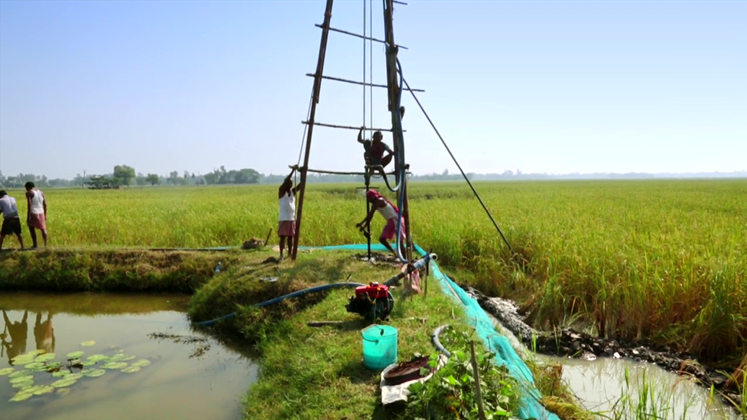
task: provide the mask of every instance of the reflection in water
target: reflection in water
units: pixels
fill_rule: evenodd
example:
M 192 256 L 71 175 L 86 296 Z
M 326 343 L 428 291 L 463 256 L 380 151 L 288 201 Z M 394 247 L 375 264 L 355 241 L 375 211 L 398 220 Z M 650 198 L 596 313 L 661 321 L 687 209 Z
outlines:
M 21 321 L 11 322 L 5 310 L 2 310 L 3 317 L 5 325 L 3 334 L 0 336 L 2 339 L 2 348 L 7 354 L 9 364 L 12 365 L 11 359 L 26 352 L 26 346 L 28 327 L 27 323 L 28 311 L 24 311 L 23 316 Z M 5 341 L 9 333 L 10 341 Z
M 42 312 L 37 312 L 36 317 L 36 322 L 34 328 L 34 332 L 36 343 L 36 348 L 43 350 L 47 353 L 54 353 L 55 344 L 54 329 L 52 326 L 52 314 L 50 311 L 47 315 L 47 319 L 43 323 L 41 322 L 42 316 Z
M 72 418 L 89 419 L 126 420 L 134 418 L 196 420 L 234 420 L 242 417 L 242 398 L 251 384 L 256 381 L 258 370 L 246 348 L 239 343 L 219 341 L 193 329 L 185 313 L 174 309 L 183 308 L 185 300 L 178 296 L 160 295 L 115 295 L 79 294 L 59 295 L 2 294 L 0 298 L 4 321 L 1 332 L 3 354 L 0 358 L 0 370 L 12 366 L 9 359 L 33 351 L 35 346 L 49 353 L 55 353 L 54 362 L 64 362 L 67 353 L 83 351 L 82 361 L 93 355 L 113 356 L 120 353 L 137 357 L 123 363 L 132 364 L 143 358 L 152 362 L 138 372 L 130 373 L 108 368 L 102 377 L 81 377 L 73 385 L 17 402 L 8 401 L 20 390 L 13 387 L 8 376 L 0 376 L 0 420 L 26 419 L 67 420 Z M 194 336 L 206 340 L 210 347 L 202 356 L 194 356 L 197 344 L 170 340 L 157 340 L 150 337 L 152 333 L 182 336 Z M 34 385 L 44 386 L 59 380 L 49 372 L 33 372 Z M 28 331 L 33 325 L 34 342 L 27 344 Z M 103 366 L 103 362 L 89 367 L 95 370 Z M 22 371 L 24 366 L 14 366 L 15 371 Z
M 9 317 L 6 311 L 2 310 L 4 325 L 3 332 L 0 337 L 2 348 L 2 354 L 7 353 L 7 357 L 8 363 L 12 366 L 12 359 L 18 356 L 26 353 L 28 329 L 28 311 L 24 311 L 23 316 L 21 321 L 12 322 Z M 52 312 L 47 313 L 46 321 L 42 322 L 43 312 L 37 312 L 34 330 L 36 349 L 44 350 L 47 353 L 53 353 L 55 344 L 54 329 L 52 326 Z M 9 336 L 10 340 L 6 341 Z

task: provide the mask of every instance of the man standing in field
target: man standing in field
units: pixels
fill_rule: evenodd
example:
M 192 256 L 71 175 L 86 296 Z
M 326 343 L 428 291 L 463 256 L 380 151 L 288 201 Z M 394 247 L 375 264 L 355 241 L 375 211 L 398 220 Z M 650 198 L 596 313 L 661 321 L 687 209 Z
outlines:
M 0 251 L 1 249 L 6 235 L 11 234 L 15 234 L 19 241 L 22 250 L 25 248 L 21 234 L 21 226 L 16 201 L 13 197 L 9 196 L 4 190 L 0 190 L 0 211 L 3 215 L 3 221 L 2 226 L 0 229 Z
M 35 229 L 39 229 L 41 231 L 45 248 L 47 245 L 47 240 L 48 236 L 46 226 L 47 203 L 43 194 L 40 190 L 36 189 L 34 182 L 29 182 L 25 183 L 27 203 L 27 223 L 32 239 L 33 244 L 32 249 L 37 249 L 37 238 Z
M 301 184 L 293 188 L 292 176 L 297 168 L 297 166 L 293 166 L 290 174 L 285 179 L 278 192 L 279 204 L 279 218 L 278 235 L 280 239 L 280 262 L 284 259 L 284 251 L 286 240 L 288 245 L 288 254 L 292 252 L 294 238 L 296 230 L 295 213 L 295 200 L 296 194 Z
M 374 213 L 377 211 L 387 220 L 386 225 L 382 231 L 379 240 L 388 250 L 397 255 L 393 248 L 388 241 L 396 237 L 398 220 L 401 222 L 400 245 L 400 249 L 403 256 L 405 253 L 406 232 L 404 219 L 400 214 L 399 209 L 381 195 L 375 190 L 369 190 L 367 194 L 367 199 L 371 204 L 371 209 L 364 220 L 355 225 L 362 231 L 369 225 Z

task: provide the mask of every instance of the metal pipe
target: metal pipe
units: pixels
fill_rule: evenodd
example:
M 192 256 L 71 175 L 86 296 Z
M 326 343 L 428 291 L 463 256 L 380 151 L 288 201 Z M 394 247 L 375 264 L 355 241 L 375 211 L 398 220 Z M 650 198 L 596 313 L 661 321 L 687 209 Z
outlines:
M 406 270 L 392 277 L 385 282 L 384 285 L 389 286 L 395 284 L 400 280 L 411 273 L 418 269 L 423 268 L 428 264 L 431 260 L 436 261 L 438 257 L 436 254 L 430 253 L 432 254 L 427 254 L 422 258 L 418 260 L 411 264 L 408 264 Z

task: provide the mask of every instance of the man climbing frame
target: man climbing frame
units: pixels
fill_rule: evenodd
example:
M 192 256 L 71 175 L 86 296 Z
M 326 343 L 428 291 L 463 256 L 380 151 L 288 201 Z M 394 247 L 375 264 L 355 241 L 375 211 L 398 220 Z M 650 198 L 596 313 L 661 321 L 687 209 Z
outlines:
M 287 240 L 288 246 L 288 253 L 291 254 L 296 230 L 295 211 L 295 200 L 296 194 L 301 185 L 293 186 L 292 176 L 299 166 L 294 165 L 291 171 L 279 188 L 278 194 L 279 202 L 279 218 L 278 235 L 280 239 L 279 245 L 280 249 L 280 261 L 284 260 L 284 248 Z
M 382 176 L 385 176 L 384 169 L 392 161 L 394 154 L 392 150 L 387 144 L 382 141 L 383 137 L 381 131 L 374 132 L 372 140 L 363 140 L 363 132 L 366 126 L 362 126 L 359 131 L 357 141 L 364 145 L 364 157 L 366 166 L 374 170 L 378 170 Z M 403 105 L 400 109 L 400 113 L 401 119 L 404 115 L 405 109 Z
M 371 204 L 371 209 L 364 220 L 356 224 L 357 228 L 362 231 L 366 231 L 375 212 L 378 211 L 386 221 L 386 225 L 382 231 L 379 239 L 381 244 L 383 245 L 396 256 L 397 254 L 388 241 L 396 238 L 398 220 L 401 224 L 400 241 L 400 249 L 403 256 L 405 253 L 405 246 L 406 240 L 404 219 L 400 214 L 399 209 L 381 195 L 375 190 L 369 190 L 367 193 L 367 199 Z

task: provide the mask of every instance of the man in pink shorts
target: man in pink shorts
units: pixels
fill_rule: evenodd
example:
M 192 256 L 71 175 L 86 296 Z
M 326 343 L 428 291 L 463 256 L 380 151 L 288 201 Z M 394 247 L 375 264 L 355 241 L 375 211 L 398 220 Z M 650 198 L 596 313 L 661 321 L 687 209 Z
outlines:
M 375 190 L 369 190 L 367 194 L 367 199 L 371 204 L 371 209 L 364 220 L 355 225 L 361 230 L 365 229 L 369 225 L 374 213 L 377 211 L 387 220 L 386 225 L 382 231 L 379 240 L 387 249 L 396 255 L 396 253 L 388 241 L 396 237 L 398 220 L 401 222 L 400 243 L 400 249 L 403 256 L 405 253 L 406 231 L 404 218 L 400 216 L 398 208 L 381 195 Z
M 35 184 L 32 182 L 25 183 L 27 203 L 27 224 L 33 241 L 32 249 L 37 249 L 37 238 L 35 229 L 40 229 L 44 241 L 44 245 L 46 248 L 48 237 L 46 225 L 47 204 L 44 196 L 42 192 L 35 188 Z
M 280 239 L 280 260 L 285 259 L 283 254 L 286 240 L 288 244 L 288 254 L 292 252 L 296 229 L 295 214 L 295 197 L 297 192 L 301 185 L 293 187 L 292 175 L 298 167 L 294 166 L 290 174 L 285 179 L 283 183 L 279 188 L 278 194 L 279 202 L 279 218 L 278 235 Z

